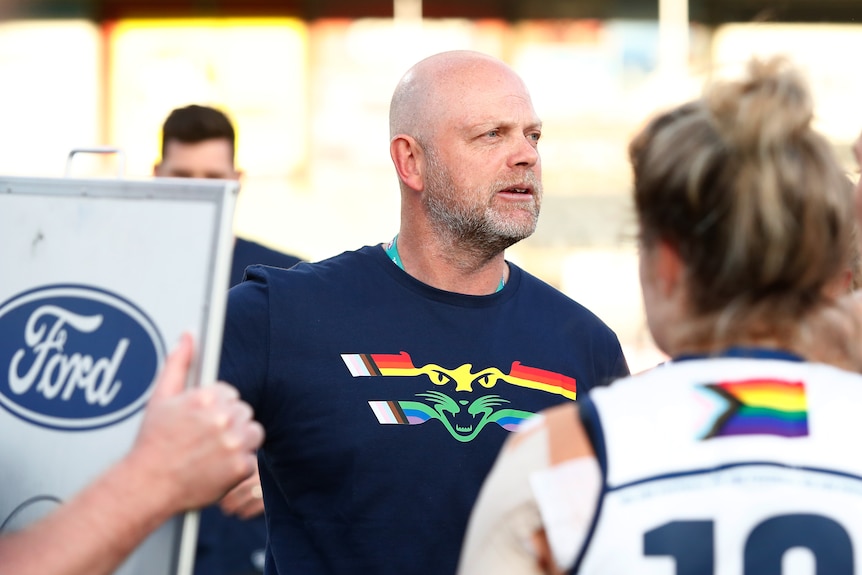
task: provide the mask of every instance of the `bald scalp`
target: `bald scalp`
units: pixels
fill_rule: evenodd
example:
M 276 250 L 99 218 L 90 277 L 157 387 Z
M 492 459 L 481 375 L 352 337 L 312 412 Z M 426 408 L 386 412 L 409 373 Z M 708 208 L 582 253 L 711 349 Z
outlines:
M 390 107 L 390 139 L 399 134 L 411 136 L 422 142 L 429 143 L 439 125 L 443 114 L 447 109 L 451 94 L 472 77 L 478 68 L 497 68 L 502 73 L 515 74 L 504 62 L 486 54 L 467 50 L 458 50 L 435 54 L 415 64 L 400 80 L 393 94 Z

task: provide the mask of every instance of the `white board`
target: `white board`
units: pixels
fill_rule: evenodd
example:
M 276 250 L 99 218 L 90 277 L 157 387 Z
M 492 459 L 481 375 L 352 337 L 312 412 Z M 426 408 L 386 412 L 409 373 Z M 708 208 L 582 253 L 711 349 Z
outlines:
M 20 529 L 62 504 L 129 450 L 140 426 L 142 411 L 165 357 L 185 330 L 194 334 L 197 354 L 188 385 L 206 384 L 216 379 L 233 240 L 232 221 L 238 185 L 235 181 L 177 179 L 129 180 L 100 179 L 96 180 L 0 177 L 0 510 L 0 532 Z M 116 572 L 123 575 L 190 574 L 193 560 L 197 513 L 174 518 L 156 532 Z

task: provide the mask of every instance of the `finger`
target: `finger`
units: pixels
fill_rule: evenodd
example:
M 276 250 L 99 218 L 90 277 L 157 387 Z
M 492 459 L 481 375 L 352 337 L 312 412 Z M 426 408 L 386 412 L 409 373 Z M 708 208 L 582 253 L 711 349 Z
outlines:
M 246 503 L 248 499 L 252 497 L 254 487 L 257 486 L 259 491 L 259 482 L 255 472 L 257 464 L 256 457 L 253 453 L 247 453 L 236 461 L 239 465 L 238 469 L 243 468 L 244 472 L 237 471 L 238 475 L 238 482 L 219 500 L 218 505 L 225 514 L 232 515 Z
M 263 511 L 263 494 L 261 486 L 256 474 L 233 489 L 228 495 L 224 497 L 220 503 L 220 507 L 225 514 L 234 515 L 240 518 L 245 519 L 253 517 L 259 514 Z
M 244 433 L 245 443 L 244 445 L 247 450 L 254 452 L 261 447 L 265 438 L 265 434 L 263 426 L 255 420 L 251 420 L 246 423 Z
M 260 515 L 264 512 L 264 503 L 261 495 L 260 497 L 255 496 L 247 500 L 240 508 L 236 510 L 235 514 L 239 519 L 247 520 Z
M 231 420 L 237 428 L 245 425 L 245 424 L 253 419 L 253 410 L 246 402 L 236 399 L 231 402 L 229 409 Z
M 225 514 L 231 515 L 244 504 L 244 500 L 248 495 L 251 486 L 247 485 L 248 480 L 245 480 L 233 488 L 223 497 L 219 503 L 220 507 Z
M 184 389 L 193 355 L 193 341 L 191 335 L 187 333 L 183 333 L 178 343 L 169 355 L 155 385 L 152 397 L 154 399 L 162 399 L 177 395 Z
M 213 384 L 200 389 L 204 389 L 211 398 L 213 402 L 224 404 L 228 404 L 239 401 L 240 396 L 238 390 L 232 386 L 221 382 L 217 382 Z

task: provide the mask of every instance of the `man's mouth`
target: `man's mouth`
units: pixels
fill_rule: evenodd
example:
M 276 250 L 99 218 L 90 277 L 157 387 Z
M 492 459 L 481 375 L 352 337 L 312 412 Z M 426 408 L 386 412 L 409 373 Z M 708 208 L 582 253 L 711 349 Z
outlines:
M 499 193 L 524 194 L 532 194 L 532 188 L 525 186 L 513 186 L 500 190 Z

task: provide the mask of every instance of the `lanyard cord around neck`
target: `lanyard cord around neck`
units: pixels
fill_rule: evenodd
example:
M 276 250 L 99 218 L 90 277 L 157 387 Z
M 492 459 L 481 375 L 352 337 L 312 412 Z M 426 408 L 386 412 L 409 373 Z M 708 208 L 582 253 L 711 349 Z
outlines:
M 398 235 L 396 234 L 392 241 L 386 246 L 385 250 L 387 255 L 400 269 L 404 270 L 404 266 L 397 248 L 397 239 Z M 501 277 L 497 289 L 494 291 L 498 292 L 502 290 L 505 285 L 505 276 Z

